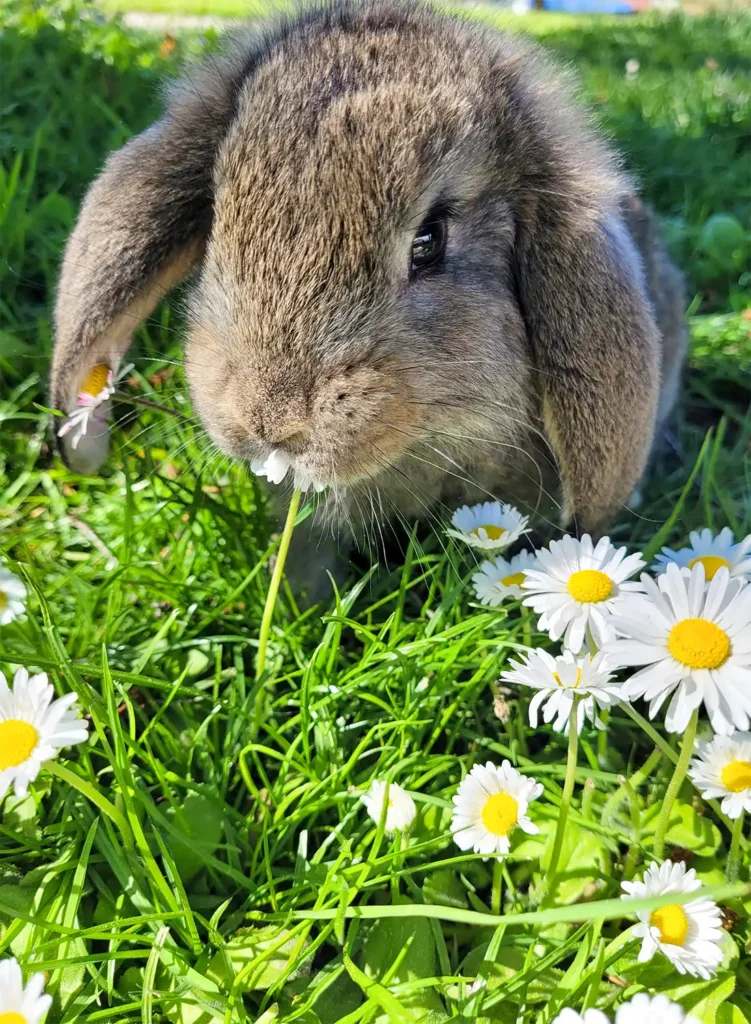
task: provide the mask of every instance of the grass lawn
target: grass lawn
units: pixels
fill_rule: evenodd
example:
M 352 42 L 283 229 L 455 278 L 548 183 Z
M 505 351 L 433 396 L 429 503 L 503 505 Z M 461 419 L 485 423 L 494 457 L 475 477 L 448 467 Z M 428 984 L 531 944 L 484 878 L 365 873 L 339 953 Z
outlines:
M 577 749 L 548 725 L 528 726 L 529 691 L 498 689 L 499 676 L 520 644 L 555 648 L 516 599 L 490 609 L 475 602 L 470 581 L 476 566 L 467 550 L 415 533 L 395 566 L 367 565 L 323 605 L 302 611 L 284 582 L 275 606 L 264 673 L 257 676 L 258 635 L 280 540 L 259 484 L 243 467 L 211 458 L 191 418 L 180 360 L 179 303 L 165 303 L 137 335 L 131 375 L 118 402 L 114 452 L 100 476 L 85 479 L 67 472 L 51 449 L 45 383 L 52 333 L 50 309 L 60 253 L 83 192 L 108 152 L 151 121 L 158 108 L 158 84 L 182 59 L 219 44 L 215 33 L 180 35 L 177 44 L 86 15 L 82 5 L 7 1 L 0 12 L 3 116 L 0 199 L 0 565 L 25 580 L 26 615 L 0 627 L 0 668 L 9 680 L 19 666 L 48 674 L 59 696 L 74 690 L 90 724 L 87 742 L 63 750 L 20 797 L 9 793 L 0 806 L 0 958 L 15 956 L 26 972 L 43 971 L 54 1002 L 47 1021 L 120 1024 L 301 1021 L 307 1024 L 464 1021 L 551 1024 L 563 1007 L 614 1009 L 640 991 L 665 992 L 704 1024 L 751 1023 L 749 840 L 723 814 L 674 772 L 683 739 L 665 731 L 663 710 L 650 726 L 643 701 L 605 713 L 606 729 L 583 728 Z M 578 71 L 585 99 L 641 179 L 687 278 L 693 341 L 674 452 L 662 457 L 638 513 L 625 513 L 611 535 L 634 551 L 685 546 L 690 529 L 731 527 L 738 540 L 751 532 L 750 301 L 751 14 L 602 21 L 531 18 L 522 24 Z M 617 902 L 622 880 L 638 879 L 663 844 L 656 835 L 668 792 L 674 797 L 663 852 L 694 867 L 725 913 L 723 960 L 710 981 L 679 974 L 663 953 L 640 965 L 632 915 Z M 452 798 L 473 764 L 507 760 L 544 787 L 529 810 L 539 834 L 512 833 L 510 856 L 498 862 L 459 849 L 450 836 Z M 391 834 L 368 817 L 360 798 L 376 778 L 396 782 L 413 796 L 417 814 L 408 832 Z M 555 826 L 571 800 L 555 867 Z M 185 414 L 181 419 L 132 402 L 140 398 Z
M 95 5 L 108 12 L 121 12 L 132 11 L 169 14 L 176 16 L 212 16 L 218 18 L 243 19 L 267 12 L 270 6 L 277 10 L 286 5 L 278 2 L 270 5 L 264 0 L 91 0 Z M 718 7 L 729 10 L 746 8 L 746 0 L 725 0 L 720 5 L 713 0 L 682 0 L 681 9 L 693 14 L 702 13 Z M 546 22 L 545 30 L 550 30 L 557 24 L 572 24 L 572 15 L 532 14 L 532 20 L 539 23 Z M 473 7 L 484 9 L 491 15 L 495 12 L 493 4 L 477 4 Z M 512 22 L 521 20 L 508 12 L 502 12 L 502 17 Z M 579 23 L 585 18 L 575 17 Z
M 96 6 L 109 13 L 134 12 L 141 12 L 172 15 L 176 17 L 210 16 L 217 18 L 246 19 L 261 16 L 269 12 L 272 6 L 263 0 L 184 0 L 153 0 L 101 0 L 95 0 Z M 273 9 L 283 9 L 285 4 L 274 4 Z

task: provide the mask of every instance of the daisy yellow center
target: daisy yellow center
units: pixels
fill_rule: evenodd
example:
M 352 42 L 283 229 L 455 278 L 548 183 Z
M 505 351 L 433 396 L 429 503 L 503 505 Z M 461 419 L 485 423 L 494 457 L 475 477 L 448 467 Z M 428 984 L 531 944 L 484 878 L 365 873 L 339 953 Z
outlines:
M 500 836 L 506 836 L 518 822 L 518 802 L 512 797 L 505 793 L 497 793 L 490 796 L 484 805 L 482 811 L 482 820 L 485 827 L 490 833 Z
M 0 589 L 0 611 L 4 610 L 8 604 L 8 599 L 6 594 Z
M 698 564 L 703 564 L 705 571 L 705 577 L 707 581 L 712 580 L 718 570 L 724 567 L 730 568 L 730 563 L 725 559 L 718 556 L 706 555 L 695 558 L 688 563 L 689 568 L 692 568 Z
M 682 946 L 686 939 L 688 931 L 688 919 L 686 913 L 680 905 L 666 905 L 653 912 L 650 918 L 650 925 L 658 929 L 661 941 L 668 944 Z
M 100 394 L 106 385 L 109 372 L 109 367 L 105 364 L 98 364 L 90 370 L 81 387 L 80 391 L 94 397 Z
M 668 638 L 668 649 L 676 660 L 693 669 L 716 669 L 726 661 L 730 652 L 730 640 L 727 634 L 715 623 L 702 618 L 688 618 L 678 622 L 672 629 Z
M 732 792 L 740 792 L 751 787 L 751 762 L 738 760 L 734 760 L 725 765 L 721 772 L 721 779 L 723 786 Z
M 578 688 L 581 682 L 582 674 L 581 667 L 577 671 L 577 675 L 576 680 L 572 688 Z M 553 676 L 558 686 L 562 687 L 563 684 L 558 673 L 554 671 Z
M 33 751 L 39 740 L 39 734 L 35 728 L 26 721 L 15 719 L 11 719 L 0 722 L 0 771 L 22 764 Z
M 5 1012 L 0 1012 L 0 1024 L 28 1024 L 27 1018 L 22 1014 L 15 1011 L 7 1011 Z
M 578 571 L 572 574 L 568 582 L 568 592 L 575 600 L 581 603 L 596 603 L 606 600 L 613 594 L 613 582 L 607 574 L 598 570 L 587 569 Z
M 481 539 L 480 530 L 484 531 L 488 539 L 495 541 L 498 540 L 507 532 L 505 528 L 495 525 L 487 525 L 483 524 L 471 530 L 470 533 L 475 536 Z
M 521 586 L 525 578 L 525 572 L 517 572 L 504 577 L 501 581 L 504 586 Z

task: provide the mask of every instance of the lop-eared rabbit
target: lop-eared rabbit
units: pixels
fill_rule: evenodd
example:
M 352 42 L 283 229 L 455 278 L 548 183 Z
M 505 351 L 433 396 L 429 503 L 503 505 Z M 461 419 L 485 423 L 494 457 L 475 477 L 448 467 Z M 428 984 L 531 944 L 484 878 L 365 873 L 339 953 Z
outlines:
M 196 412 L 214 443 L 240 460 L 287 459 L 298 481 L 328 486 L 328 505 L 347 515 L 358 508 L 401 518 L 446 504 L 497 496 L 530 510 L 556 498 L 560 526 L 601 531 L 624 504 L 644 472 L 654 441 L 674 401 L 685 345 L 681 282 L 629 177 L 571 97 L 565 76 L 536 49 L 510 36 L 417 5 L 336 3 L 278 19 L 169 87 L 164 117 L 111 156 L 87 194 L 65 254 L 58 290 L 51 402 L 69 413 L 92 366 L 121 362 L 135 329 L 170 287 L 192 275 L 184 364 Z M 104 456 L 101 442 L 73 447 L 61 438 L 72 467 L 91 471 Z

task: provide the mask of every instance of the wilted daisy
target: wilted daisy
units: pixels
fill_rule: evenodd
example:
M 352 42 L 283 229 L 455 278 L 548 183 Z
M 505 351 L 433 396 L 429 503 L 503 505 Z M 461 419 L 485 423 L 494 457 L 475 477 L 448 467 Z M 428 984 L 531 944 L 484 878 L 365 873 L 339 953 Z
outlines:
M 116 391 L 116 383 L 120 380 L 133 368 L 133 363 L 124 367 L 116 374 L 107 364 L 96 364 L 88 373 L 77 396 L 76 408 L 68 414 L 64 422 L 58 431 L 58 436 L 63 437 L 70 434 L 69 441 L 72 449 L 76 450 L 84 437 L 93 445 L 100 443 L 106 447 L 108 443 L 108 421 L 112 414 L 110 400 Z
M 59 748 L 84 741 L 87 737 L 88 723 L 77 717 L 77 710 L 74 706 L 75 693 L 54 700 L 54 692 L 45 672 L 30 678 L 25 668 L 16 671 L 12 689 L 9 688 L 4 675 L 0 672 L 0 800 L 13 783 L 17 796 L 25 796 L 29 783 L 36 779 L 43 762 L 56 756 Z
M 475 765 L 459 786 L 453 799 L 454 811 L 451 828 L 456 844 L 463 850 L 470 850 L 487 856 L 508 854 L 510 847 L 509 836 L 517 826 L 529 834 L 537 834 L 539 828 L 526 816 L 530 802 L 541 795 L 544 787 L 534 779 L 522 775 L 505 759 L 500 768 L 489 761 L 484 765 Z
M 615 1024 L 697 1024 L 694 1018 L 687 1016 L 683 1008 L 662 994 L 651 997 L 646 993 L 639 993 L 629 1002 L 618 1008 L 615 1019 Z
M 25 606 L 26 590 L 22 582 L 14 575 L 0 565 L 0 626 L 6 625 L 23 614 Z
M 0 1024 L 38 1024 L 52 1004 L 52 997 L 43 994 L 44 984 L 44 977 L 42 973 L 37 973 L 32 976 L 24 989 L 21 969 L 17 961 L 13 958 L 0 960 Z
M 566 1008 L 553 1020 L 552 1024 L 611 1024 L 608 1018 L 602 1011 L 592 1008 L 588 1009 L 582 1014 L 572 1009 Z
M 522 515 L 514 506 L 493 501 L 490 501 L 472 506 L 463 506 L 456 510 L 452 517 L 453 529 L 446 529 L 448 535 L 463 541 L 472 547 L 488 550 L 500 550 L 507 547 L 528 531 L 527 526 L 530 517 Z
M 706 582 L 710 582 L 721 567 L 727 568 L 731 577 L 746 582 L 751 580 L 751 535 L 747 536 L 739 543 L 735 544 L 733 532 L 727 526 L 715 537 L 712 531 L 708 529 L 691 532 L 689 536 L 690 546 L 676 551 L 666 547 L 662 548 L 662 554 L 656 556 L 656 563 L 652 568 L 655 573 L 664 572 L 669 564 L 673 564 L 690 569 L 700 562 L 704 566 Z
M 692 761 L 689 773 L 695 785 L 706 799 L 722 799 L 721 809 L 730 819 L 737 819 L 744 810 L 751 812 L 751 732 L 735 732 L 728 736 L 717 735 L 710 741 L 697 744 L 698 757 Z
M 472 580 L 476 596 L 483 605 L 496 606 L 506 599 L 511 598 L 520 599 L 524 596 L 521 585 L 526 577 L 526 571 L 538 564 L 534 553 L 525 550 L 507 560 L 500 556 L 491 561 L 484 561 L 478 572 L 473 575 Z
M 521 588 L 530 595 L 522 602 L 541 615 L 538 625 L 540 630 L 547 631 L 552 640 L 564 639 L 564 646 L 575 652 L 581 650 L 588 632 L 598 648 L 615 636 L 609 621 L 618 598 L 643 589 L 639 582 L 626 582 L 645 564 L 640 553 L 627 555 L 625 547 L 616 549 L 605 536 L 594 547 L 590 536 L 586 534 L 580 540 L 568 535 L 536 552 L 539 565 L 528 571 Z
M 634 936 L 643 940 L 638 958 L 639 962 L 649 961 L 658 950 L 667 957 L 680 974 L 689 974 L 707 979 L 713 976 L 723 956 L 720 946 L 723 935 L 721 913 L 715 902 L 704 897 L 682 904 L 669 904 L 652 911 L 641 911 L 637 913 L 640 922 L 633 930 Z M 672 893 L 691 893 L 702 886 L 694 869 L 686 870 L 685 864 L 667 861 L 658 866 L 655 862 L 645 872 L 643 881 L 622 882 L 622 888 L 628 894 L 622 900 L 654 897 Z
M 392 833 L 396 830 L 407 830 L 412 823 L 416 815 L 416 806 L 411 796 L 398 784 L 391 782 L 388 786 L 388 798 L 385 825 L 386 832 Z M 384 780 L 374 780 L 368 792 L 362 795 L 361 799 L 373 821 L 378 824 L 381 818 L 387 785 Z
M 739 588 L 731 582 L 727 568 L 718 570 L 706 589 L 704 565 L 698 562 L 688 573 L 672 563 L 656 581 L 644 574 L 641 578 L 645 593 L 631 595 L 621 602 L 612 622 L 621 638 L 605 645 L 615 667 L 645 666 L 624 683 L 624 693 L 629 699 L 643 697 L 650 702 L 649 715 L 653 718 L 668 696 L 673 693 L 666 715 L 666 728 L 672 732 L 684 732 L 694 710 L 704 702 L 715 732 L 728 735 L 734 728 L 748 729 L 751 712 L 751 585 Z
M 279 449 L 274 449 L 269 456 L 264 459 L 257 459 L 251 460 L 251 471 L 259 477 L 264 477 L 274 484 L 280 484 L 284 479 L 291 468 L 291 464 L 287 456 Z M 305 470 L 299 468 L 294 470 L 294 489 L 304 491 L 312 488 L 318 493 L 325 489 L 325 485 L 317 481 Z
M 597 715 L 598 708 L 607 708 L 620 703 L 623 698 L 621 683 L 614 681 L 605 656 L 601 652 L 594 656 L 578 657 L 566 650 L 556 658 L 541 648 L 530 652 L 518 661 L 511 660 L 512 669 L 501 673 L 504 681 L 532 687 L 538 691 L 530 702 L 529 713 L 530 726 L 537 728 L 539 710 L 542 705 L 544 723 L 549 724 L 555 717 L 554 730 L 568 733 L 574 698 L 580 696 L 577 714 L 577 732 L 581 731 L 586 718 L 599 728 L 604 727 Z

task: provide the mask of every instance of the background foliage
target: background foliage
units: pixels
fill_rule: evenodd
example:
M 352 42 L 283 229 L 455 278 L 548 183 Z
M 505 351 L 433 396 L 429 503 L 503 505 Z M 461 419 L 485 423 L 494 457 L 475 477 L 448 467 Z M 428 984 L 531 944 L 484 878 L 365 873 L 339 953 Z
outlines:
M 277 613 L 267 685 L 254 682 L 253 657 L 274 543 L 274 524 L 254 481 L 240 467 L 212 459 L 195 424 L 123 403 L 116 451 L 100 478 L 69 475 L 49 448 L 44 378 L 51 341 L 50 310 L 60 252 L 84 190 L 108 151 L 148 124 L 158 109 L 159 82 L 185 57 L 218 43 L 215 34 L 137 35 L 80 3 L 38 4 L 6 0 L 0 15 L 2 169 L 0 173 L 0 553 L 24 571 L 32 593 L 27 621 L 2 629 L 0 668 L 22 664 L 49 671 L 60 689 L 76 688 L 95 725 L 89 745 L 69 762 L 77 788 L 43 775 L 25 800 L 5 800 L 0 827 L 0 948 L 48 971 L 54 1021 L 168 1021 L 179 1024 L 280 1018 L 313 1022 L 407 1020 L 550 1021 L 562 1005 L 610 1005 L 645 984 L 668 992 L 707 1024 L 740 1024 L 751 1018 L 748 907 L 738 901 L 727 909 L 733 929 L 723 970 L 712 983 L 682 979 L 661 960 L 638 968 L 625 921 L 596 921 L 597 905 L 648 862 L 654 818 L 672 766 L 634 722 L 616 710 L 604 734 L 584 733 L 575 805 L 556 902 L 584 904 L 578 926 L 543 915 L 526 925 L 482 927 L 472 913 L 537 911 L 547 840 L 561 794 L 565 741 L 545 729 L 526 729 L 526 700 L 507 694 L 508 722 L 492 715 L 492 687 L 513 645 L 530 640 L 531 623 L 513 606 L 492 610 L 470 607 L 466 582 L 473 566 L 425 532 L 398 541 L 391 565 L 366 568 L 324 606 L 301 611 L 287 590 Z M 687 275 L 693 344 L 681 418 L 638 516 L 625 513 L 614 534 L 637 547 L 661 537 L 680 543 L 697 524 L 751 532 L 748 394 L 750 369 L 751 15 L 605 20 L 527 19 L 510 27 L 532 32 L 579 72 L 586 97 L 662 216 L 674 254 Z M 537 813 L 542 837 L 519 841 L 495 886 L 488 865 L 460 854 L 447 835 L 451 795 L 474 760 L 505 758 L 533 770 L 547 790 Z M 190 412 L 179 362 L 180 302 L 172 301 L 139 334 L 129 394 Z M 669 839 L 710 884 L 721 881 L 729 834 L 686 788 Z M 376 777 L 392 776 L 417 796 L 419 816 L 408 841 L 389 840 L 364 816 L 357 793 Z M 368 923 L 347 918 L 348 907 L 402 907 L 405 916 Z M 107 795 L 127 821 L 124 831 L 97 810 L 98 794 Z M 444 921 L 410 917 L 410 907 L 425 902 L 445 908 Z M 472 996 L 459 978 L 487 980 L 482 996 Z

